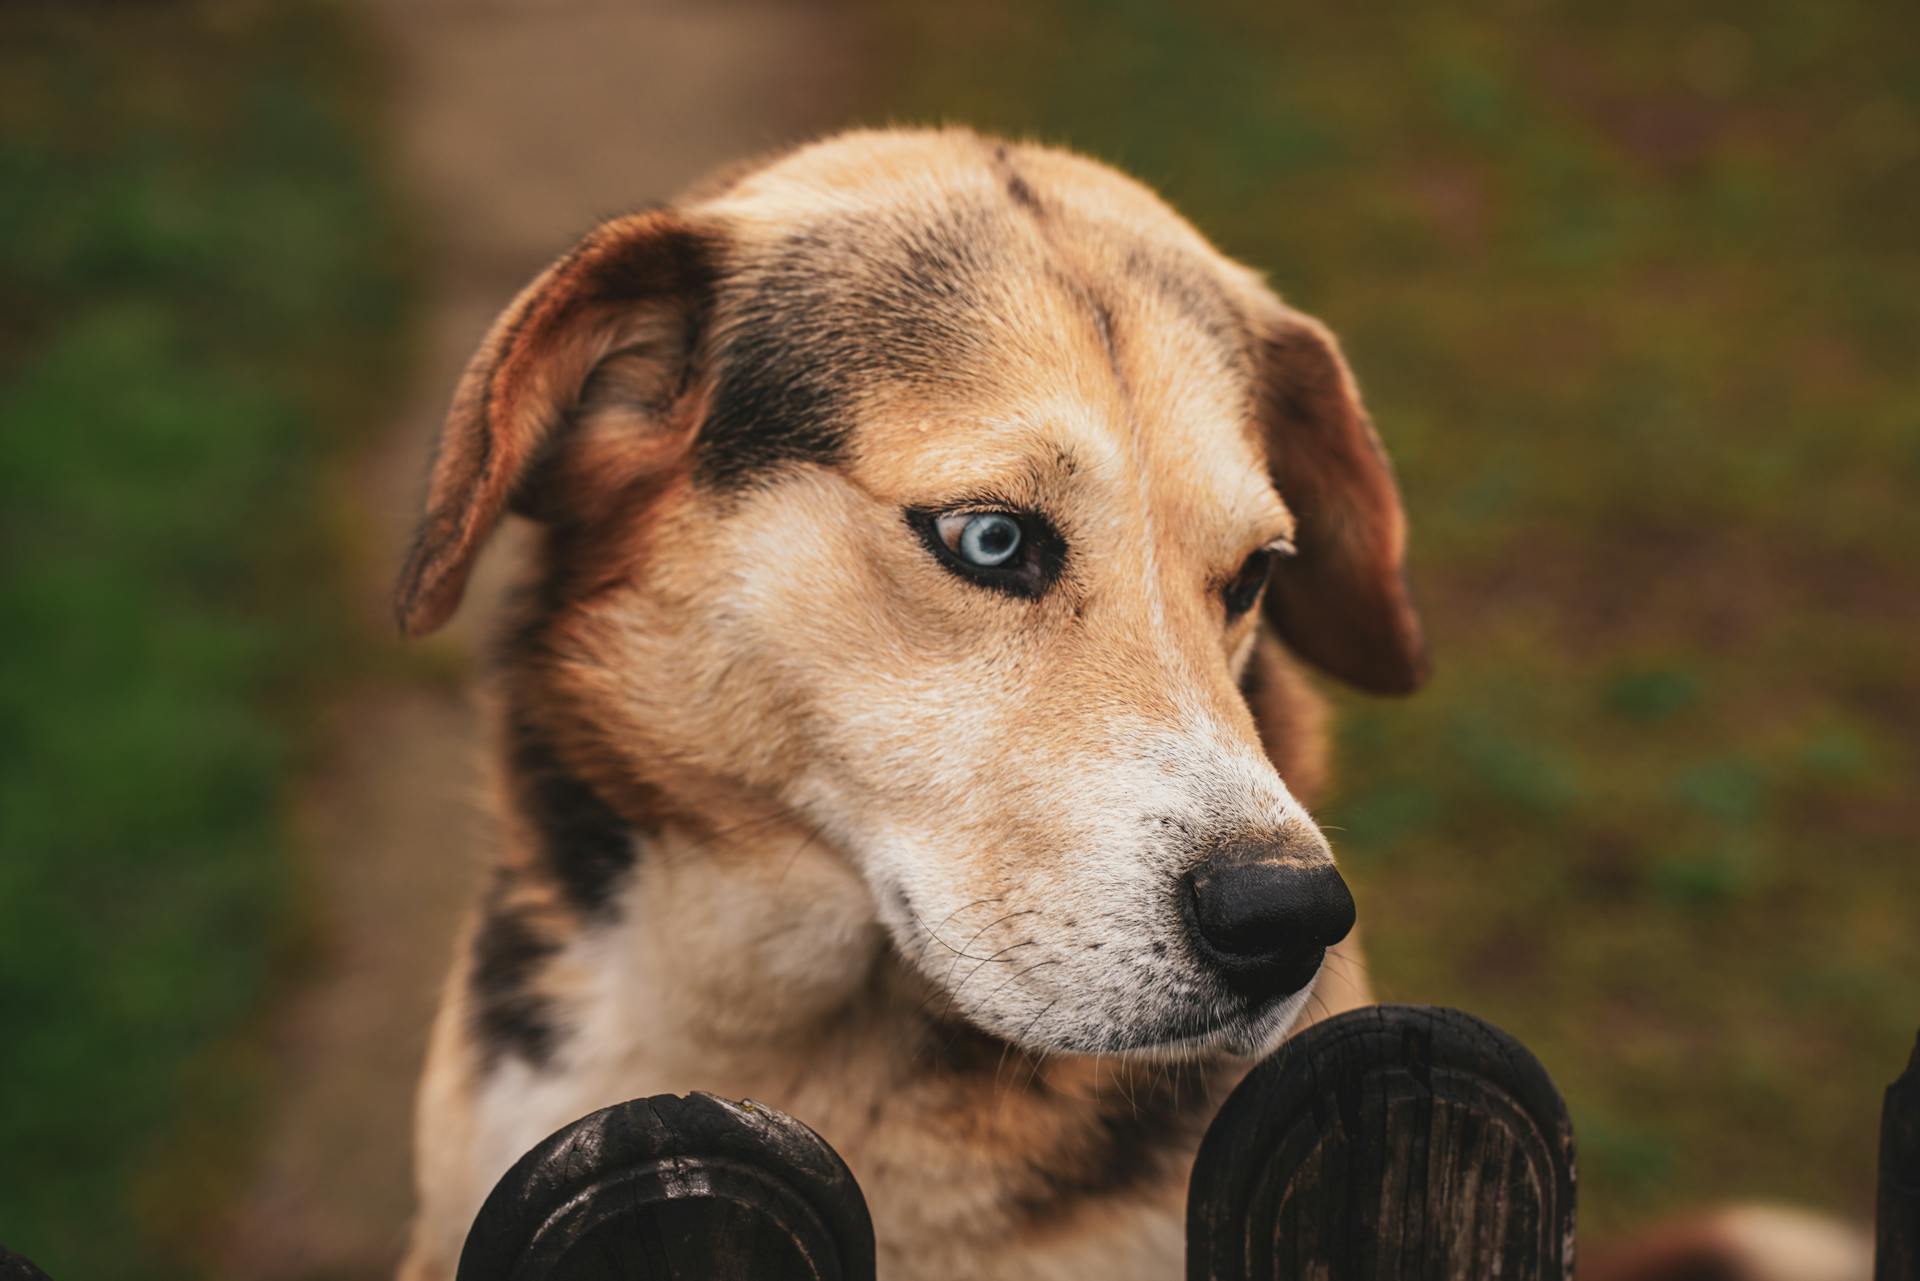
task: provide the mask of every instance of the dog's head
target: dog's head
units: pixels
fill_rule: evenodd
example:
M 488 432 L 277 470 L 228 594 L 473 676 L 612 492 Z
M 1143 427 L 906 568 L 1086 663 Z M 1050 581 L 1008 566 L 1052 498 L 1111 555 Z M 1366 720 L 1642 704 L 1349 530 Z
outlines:
M 564 756 L 611 804 L 796 815 L 858 869 L 899 954 L 976 1026 L 1035 1049 L 1259 1048 L 1292 1021 L 1327 947 L 1350 927 L 1353 909 L 1324 839 L 1271 763 L 1240 686 L 1264 626 L 1297 656 L 1363 689 L 1400 693 L 1423 679 L 1422 640 L 1401 576 L 1404 525 L 1392 478 L 1335 342 L 1135 183 L 1078 156 L 948 132 L 857 134 L 809 147 L 668 208 L 608 222 L 533 283 L 499 320 L 459 389 L 431 477 L 428 511 L 400 588 L 406 631 L 429 632 L 453 611 L 479 546 L 504 510 L 523 512 L 547 530 L 538 609 L 519 643 Z

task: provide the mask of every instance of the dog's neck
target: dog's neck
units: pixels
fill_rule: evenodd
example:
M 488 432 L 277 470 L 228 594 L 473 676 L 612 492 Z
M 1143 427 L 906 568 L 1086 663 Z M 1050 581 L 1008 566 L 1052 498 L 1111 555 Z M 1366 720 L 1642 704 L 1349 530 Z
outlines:
M 634 919 L 626 935 L 634 974 L 660 976 L 672 983 L 666 1012 L 684 1044 L 711 1063 L 739 1054 L 761 1062 L 775 1046 L 797 1051 L 914 999 L 861 877 L 817 834 L 795 820 L 764 814 L 717 827 L 667 821 L 645 838 L 622 906 Z

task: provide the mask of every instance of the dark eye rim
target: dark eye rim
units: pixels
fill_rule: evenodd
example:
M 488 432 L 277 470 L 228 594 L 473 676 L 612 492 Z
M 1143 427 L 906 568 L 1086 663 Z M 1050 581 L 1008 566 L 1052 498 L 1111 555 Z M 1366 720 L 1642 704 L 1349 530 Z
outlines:
M 1013 596 L 1030 599 L 1040 597 L 1053 585 L 1066 565 L 1066 544 L 1050 521 L 1038 513 L 991 505 L 959 505 L 939 508 L 911 508 L 904 511 L 907 523 L 942 566 L 972 584 Z M 1001 566 L 980 566 L 965 560 L 947 546 L 939 534 L 936 521 L 944 515 L 1002 515 L 1014 520 L 1021 530 L 1021 543 L 1013 558 Z
M 1280 555 L 1274 548 L 1260 548 L 1251 553 L 1232 577 L 1221 586 L 1220 593 L 1229 620 L 1238 619 L 1252 610 L 1269 584 Z

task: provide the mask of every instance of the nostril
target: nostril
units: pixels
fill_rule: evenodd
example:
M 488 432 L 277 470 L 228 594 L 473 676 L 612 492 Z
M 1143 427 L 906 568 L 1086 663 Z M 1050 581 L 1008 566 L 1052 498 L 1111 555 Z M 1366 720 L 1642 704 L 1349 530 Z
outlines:
M 1350 933 L 1356 919 L 1351 893 L 1331 864 L 1302 867 L 1296 864 L 1218 858 L 1200 866 L 1188 877 L 1186 907 L 1199 944 L 1235 986 L 1261 997 L 1299 989 L 1317 972 L 1321 953 Z

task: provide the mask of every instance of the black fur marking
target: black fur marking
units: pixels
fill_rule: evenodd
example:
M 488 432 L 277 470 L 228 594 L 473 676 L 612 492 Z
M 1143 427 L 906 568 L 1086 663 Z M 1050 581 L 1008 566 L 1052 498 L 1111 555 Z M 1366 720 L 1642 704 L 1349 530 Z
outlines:
M 1014 227 L 1006 204 L 976 202 L 955 205 L 936 217 L 923 210 L 847 213 L 797 227 L 772 250 L 739 261 L 721 286 L 709 361 L 716 387 L 698 445 L 697 477 L 721 491 L 754 485 L 790 465 L 836 466 L 846 460 L 853 418 L 867 390 L 891 384 L 964 386 L 970 369 L 988 367 L 998 335 L 988 306 L 1005 282 L 1005 247 Z M 1206 263 L 1140 245 L 1126 255 L 1127 274 L 1168 299 L 1219 345 L 1236 364 L 1250 364 L 1249 331 Z M 1087 282 L 1057 263 L 1046 269 L 1047 281 L 1083 305 L 1117 374 L 1119 367 L 1114 307 Z M 1016 205 L 1034 192 L 997 151 L 995 165 Z
M 590 920 L 609 920 L 617 913 L 613 895 L 636 861 L 631 827 L 582 780 L 564 767 L 544 735 L 525 720 L 516 720 L 511 729 L 510 768 L 515 801 L 539 839 L 539 856 L 570 904 Z
M 1203 331 L 1240 366 L 1250 366 L 1252 337 L 1245 319 L 1207 265 L 1176 254 L 1138 247 L 1130 250 L 1125 258 L 1125 272 L 1164 297 Z
M 1103 352 L 1116 379 L 1125 390 L 1126 378 L 1120 363 L 1112 308 L 1105 298 L 1081 278 L 1056 267 L 1050 273 L 1056 286 L 1073 299 L 1085 310 L 1100 341 Z
M 1035 1182 L 1017 1197 L 1021 1209 L 1038 1220 L 1054 1222 L 1080 1202 L 1103 1200 L 1156 1182 L 1169 1174 L 1169 1162 L 1190 1156 L 1224 1093 L 1217 1069 L 1189 1064 L 1151 1070 L 1150 1079 L 1109 1091 L 1099 1102 L 1079 1142 L 1028 1162 Z
M 1044 209 L 1036 192 L 1019 173 L 1010 171 L 1006 180 L 1006 190 L 1014 203 L 1036 215 L 1043 213 Z
M 482 1067 L 489 1070 L 510 1054 L 537 1068 L 549 1063 L 559 1034 L 550 1001 L 529 988 L 548 959 L 558 951 L 557 943 L 538 932 L 525 912 L 506 905 L 498 883 L 483 910 L 481 925 L 473 940 L 469 982 L 472 999 L 471 1028 L 481 1054 Z
M 789 247 L 794 259 L 777 263 L 753 284 L 740 306 L 740 318 L 720 353 L 713 404 L 699 436 L 697 472 L 702 480 L 720 489 L 734 488 L 789 463 L 809 463 L 830 466 L 843 460 L 848 407 L 840 374 L 824 362 L 831 339 L 820 331 L 828 310 L 821 283 L 809 279 L 798 259 L 804 252 L 796 242 Z
M 727 287 L 714 358 L 716 393 L 699 441 L 698 478 L 717 489 L 755 484 L 771 472 L 792 464 L 837 465 L 846 457 L 850 419 L 862 390 L 887 383 L 955 383 L 970 357 L 984 354 L 988 338 L 976 320 L 979 285 L 987 279 L 1002 227 L 987 209 L 961 207 L 930 223 L 922 213 L 844 215 L 799 228 L 762 260 L 744 263 Z
M 560 945 L 542 926 L 536 909 L 511 900 L 512 876 L 531 875 L 551 882 L 565 902 L 587 922 L 607 921 L 616 913 L 614 892 L 635 863 L 632 828 L 559 760 L 546 737 L 527 718 L 517 716 L 509 722 L 509 782 L 513 803 L 537 838 L 535 871 L 501 874 L 489 893 L 472 946 L 472 1032 L 488 1069 L 510 1054 L 537 1068 L 550 1062 L 561 1033 L 551 1000 L 537 991 L 536 980 Z
M 1086 295 L 1104 351 L 1117 376 L 1121 374 L 1118 359 L 1112 311 L 1107 302 L 1092 291 L 1087 289 Z
M 1037 217 L 1043 215 L 1045 211 L 1036 192 L 1012 164 L 1007 145 L 1003 143 L 996 143 L 992 149 L 993 165 L 1003 178 L 1009 198 L 1017 205 Z
M 1056 1223 L 1082 1201 L 1094 1201 L 1150 1185 L 1175 1172 L 1171 1163 L 1189 1159 L 1233 1080 L 1230 1070 L 1217 1064 L 1191 1063 L 1143 1069 L 1139 1079 L 1127 1078 L 1096 1090 L 1091 1100 L 1079 1091 L 1054 1097 L 1065 1109 L 1060 1135 L 1026 1160 L 1027 1177 L 1010 1194 L 1016 1209 L 1038 1223 Z M 1053 1096 L 1055 1090 L 1022 1050 L 1010 1052 L 1007 1043 L 966 1024 L 928 1023 L 930 1068 L 956 1077 L 991 1078 L 995 1089 L 1015 1088 Z

